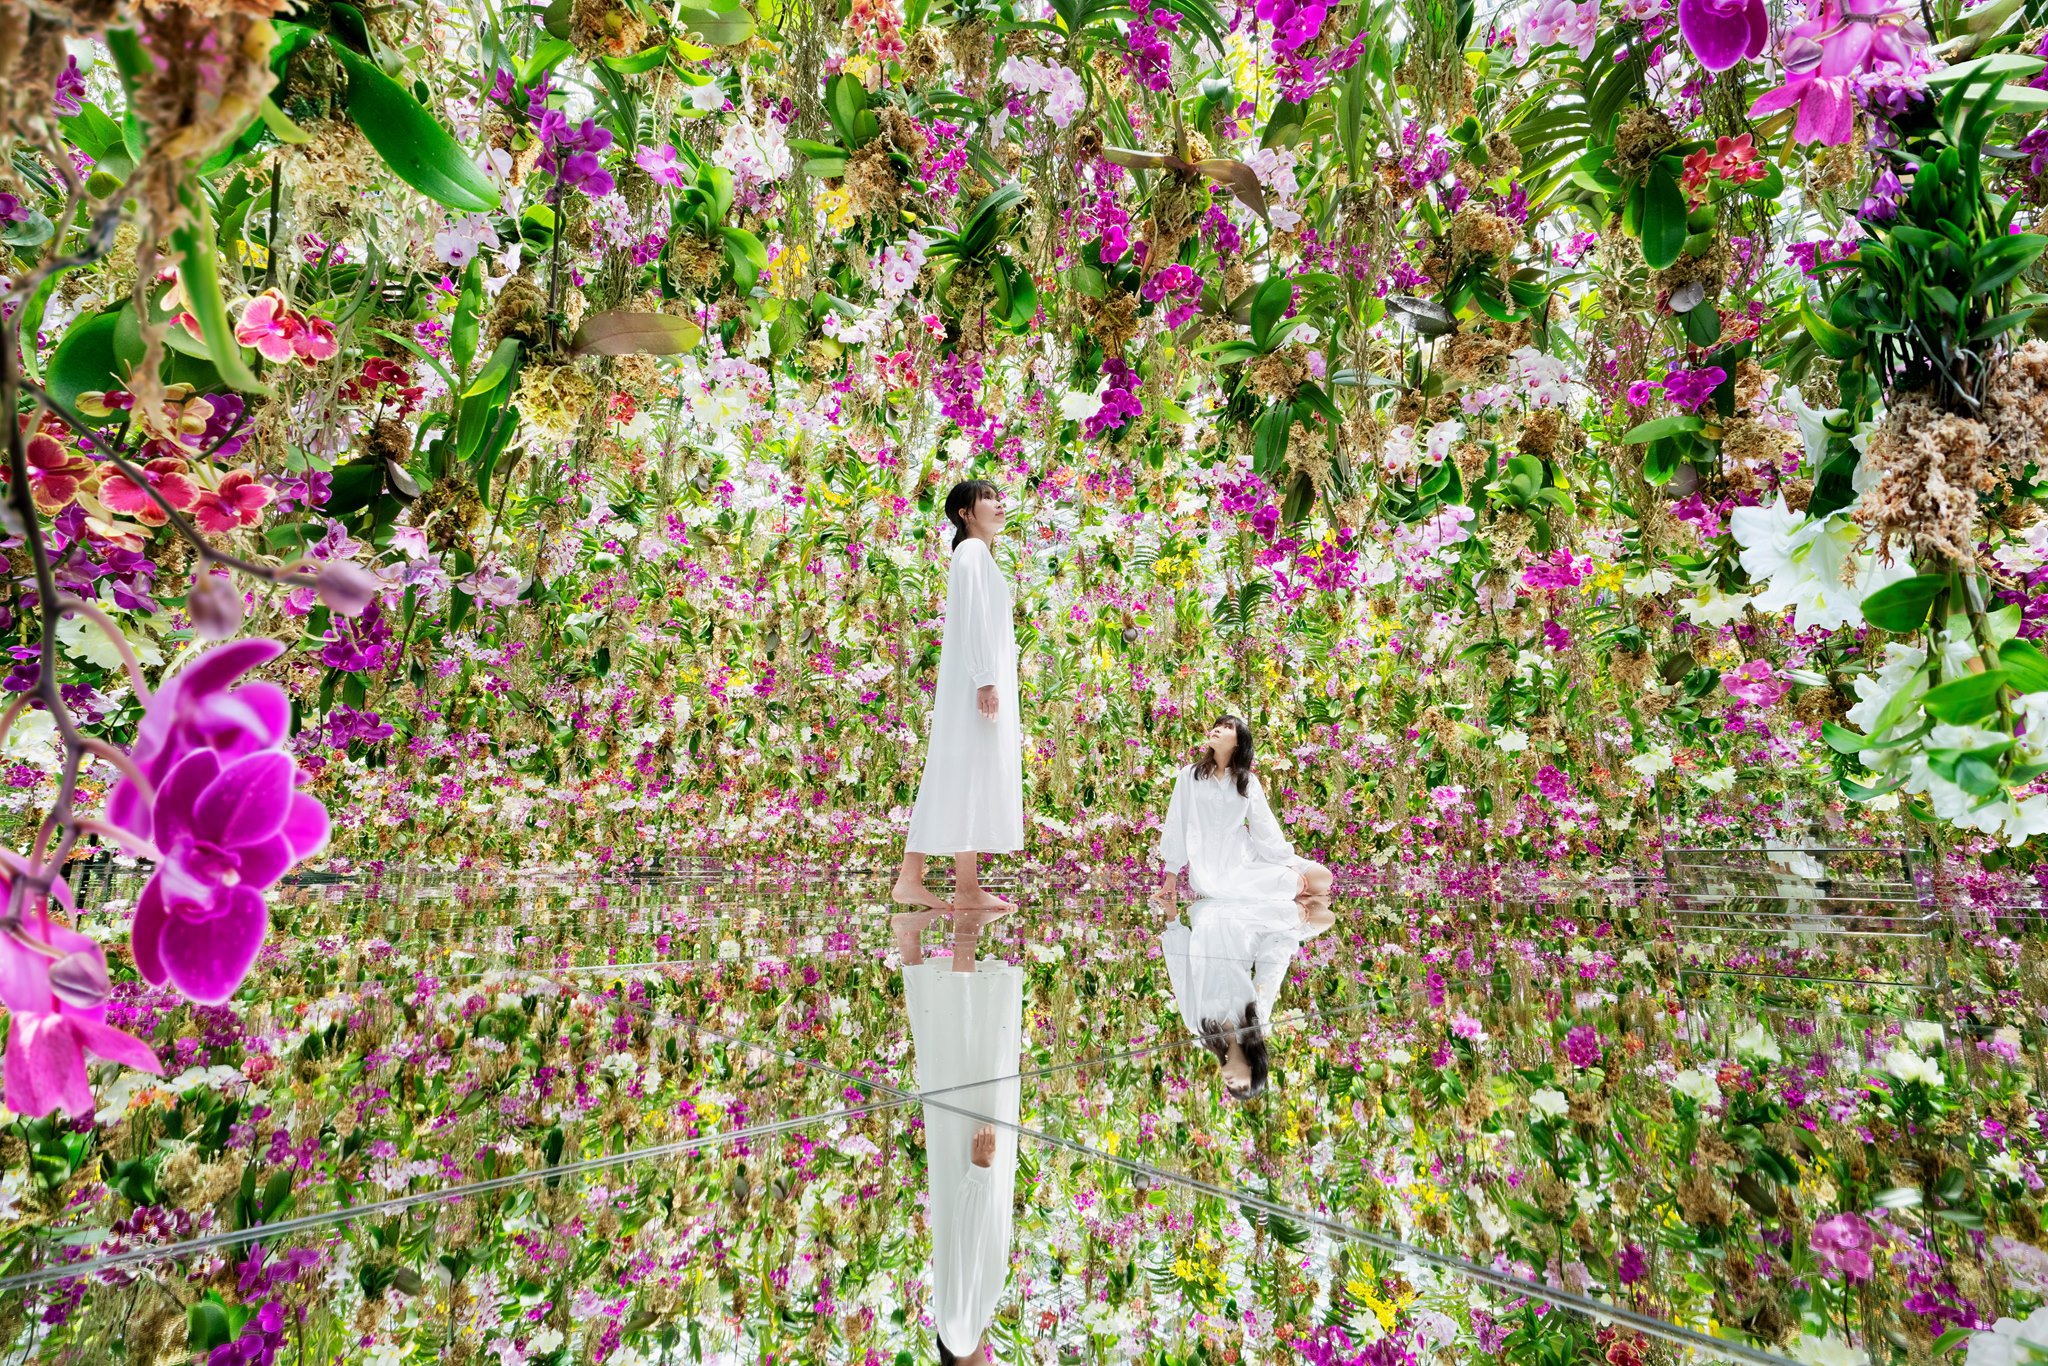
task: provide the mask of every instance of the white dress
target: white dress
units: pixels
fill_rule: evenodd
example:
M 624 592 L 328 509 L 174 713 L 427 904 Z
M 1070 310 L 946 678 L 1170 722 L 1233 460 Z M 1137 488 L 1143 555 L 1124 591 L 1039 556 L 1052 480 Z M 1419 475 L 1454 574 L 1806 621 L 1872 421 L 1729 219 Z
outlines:
M 973 973 L 955 972 L 949 963 L 927 963 L 903 968 L 919 1091 L 934 1094 L 923 1108 L 933 1257 L 931 1311 L 935 1331 L 951 1350 L 962 1353 L 974 1347 L 993 1318 L 1008 1278 L 1012 1237 L 1020 1084 L 1022 969 L 980 962 Z M 996 1123 L 996 1152 L 990 1168 L 971 1163 L 973 1133 L 985 1122 Z
M 1227 769 L 1210 778 L 1198 778 L 1193 765 L 1179 772 L 1168 812 L 1158 836 L 1157 855 L 1163 872 L 1177 873 L 1185 866 L 1196 897 L 1241 900 L 1292 899 L 1301 892 L 1307 861 L 1299 858 L 1273 814 L 1257 775 L 1249 777 L 1247 794 L 1240 796 Z
M 927 757 L 906 841 L 909 852 L 943 856 L 966 852 L 1009 853 L 1023 847 L 1022 746 L 1016 648 L 1009 589 L 986 544 L 970 536 L 954 549 L 950 568 L 944 633 Z M 979 687 L 994 685 L 1000 706 L 994 721 L 982 717 L 976 704 Z
M 1239 901 L 1197 901 L 1189 910 L 1190 926 L 1177 920 L 1161 934 L 1162 955 L 1183 1020 L 1193 1035 L 1200 1037 L 1204 1018 L 1238 1024 L 1247 1004 L 1255 1004 L 1260 1023 L 1269 1023 L 1298 945 L 1329 928 L 1332 922 L 1310 923 L 1302 906 L 1293 900 Z

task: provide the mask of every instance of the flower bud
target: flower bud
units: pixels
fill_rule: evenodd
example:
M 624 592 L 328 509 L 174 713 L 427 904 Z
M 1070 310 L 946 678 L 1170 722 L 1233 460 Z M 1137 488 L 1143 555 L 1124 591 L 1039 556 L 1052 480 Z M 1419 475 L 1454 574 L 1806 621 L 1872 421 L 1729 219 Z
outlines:
M 49 969 L 49 981 L 52 994 L 62 1003 L 75 1009 L 90 1010 L 105 1005 L 111 994 L 110 980 L 104 958 L 99 949 L 95 947 L 89 950 L 79 950 L 55 961 Z
M 244 599 L 230 580 L 202 565 L 196 568 L 185 608 L 196 638 L 221 641 L 231 637 L 240 629 L 244 613 Z
M 380 580 L 360 566 L 348 561 L 337 561 L 326 563 L 321 569 L 315 590 L 322 603 L 341 616 L 354 617 L 362 613 L 381 589 Z

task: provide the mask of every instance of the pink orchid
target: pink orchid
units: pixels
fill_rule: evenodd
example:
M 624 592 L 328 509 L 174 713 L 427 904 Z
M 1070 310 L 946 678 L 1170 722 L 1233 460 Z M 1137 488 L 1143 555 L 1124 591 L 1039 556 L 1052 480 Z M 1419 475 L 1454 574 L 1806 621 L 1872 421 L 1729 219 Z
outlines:
M 222 479 L 217 491 L 202 491 L 194 510 L 194 518 L 201 530 L 211 533 L 221 533 L 255 525 L 263 508 L 272 501 L 273 491 L 261 482 L 251 470 L 243 469 L 231 472 Z
M 304 329 L 297 316 L 288 309 L 281 294 L 275 290 L 269 290 L 248 301 L 234 332 L 238 344 L 254 347 L 265 359 L 281 364 L 294 358 L 296 350 L 296 339 Z
M 1789 31 L 1781 52 L 1787 83 L 1755 100 L 1748 117 L 1757 118 L 1797 105 L 1799 110 L 1794 136 L 1798 141 L 1838 145 L 1850 141 L 1854 117 L 1854 97 L 1863 77 L 1874 74 L 1913 75 L 1925 69 L 1926 31 L 1905 8 L 1892 6 L 1885 0 L 1823 0 L 1813 17 Z
M 1763 51 L 1769 32 L 1768 18 L 1763 0 L 1679 0 L 1678 11 L 1680 31 L 1700 63 L 1710 71 L 1726 70 L 1747 58 L 1754 58 Z
M 295 353 L 301 361 L 309 365 L 332 358 L 338 354 L 339 347 L 332 323 L 324 319 L 307 315 L 303 320 L 302 329 L 293 342 Z
M 42 1116 L 59 1109 L 73 1119 L 91 1114 L 95 1105 L 84 1065 L 87 1054 L 160 1076 L 162 1065 L 144 1042 L 103 1022 L 111 990 L 103 952 L 92 940 L 39 912 L 24 918 L 14 932 L 0 936 L 0 1001 L 9 1011 L 11 1025 L 4 1065 L 5 1106 L 21 1115 Z
M 166 513 L 142 486 L 117 470 L 105 477 L 101 487 L 101 499 L 110 510 L 131 516 L 148 527 L 163 526 L 167 520 Z M 189 475 L 185 460 L 172 457 L 161 457 L 149 461 L 141 470 L 148 489 L 153 489 L 175 509 L 182 512 L 192 510 L 202 491 Z
M 677 148 L 665 145 L 658 148 L 644 147 L 634 153 L 634 160 L 656 184 L 671 188 L 682 188 L 684 184 L 683 167 L 680 163 Z

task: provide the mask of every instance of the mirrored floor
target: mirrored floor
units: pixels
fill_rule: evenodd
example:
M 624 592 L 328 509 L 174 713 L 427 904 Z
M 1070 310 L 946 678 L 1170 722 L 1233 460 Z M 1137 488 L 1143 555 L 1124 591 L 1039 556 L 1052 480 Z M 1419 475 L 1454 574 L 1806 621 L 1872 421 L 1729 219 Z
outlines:
M 1831 1339 L 1903 1354 L 2038 1305 L 2048 1282 L 2029 1193 L 2042 1187 L 2044 945 L 2014 916 L 1913 945 L 1942 971 L 1907 983 L 1891 965 L 1800 977 L 1801 946 L 1853 964 L 1805 897 L 1786 897 L 1746 869 L 1730 885 L 1748 918 L 1702 926 L 1681 898 L 1470 899 L 1452 893 L 1283 905 L 1156 905 L 1134 890 L 1027 893 L 956 959 L 948 922 L 906 928 L 865 888 L 696 877 L 613 885 L 341 882 L 283 888 L 258 970 L 228 1006 L 199 1008 L 132 981 L 118 984 L 110 1021 L 155 1043 L 165 1077 L 105 1076 L 92 1122 L 17 1121 L 0 1136 L 0 1342 L 16 1361 L 187 1361 L 221 1343 L 272 1334 L 284 1361 L 880 1361 L 932 1359 L 943 1335 L 981 1334 L 998 1360 L 1596 1361 L 1811 1359 Z M 117 942 L 139 882 L 121 875 L 87 886 L 87 931 Z M 1700 968 L 1745 962 L 1765 981 Z

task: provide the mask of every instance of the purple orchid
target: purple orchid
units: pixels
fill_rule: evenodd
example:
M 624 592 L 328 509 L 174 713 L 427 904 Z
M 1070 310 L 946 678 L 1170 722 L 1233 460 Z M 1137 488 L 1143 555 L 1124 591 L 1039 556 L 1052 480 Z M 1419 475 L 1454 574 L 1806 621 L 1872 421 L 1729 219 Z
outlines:
M 4 1103 L 19 1115 L 42 1116 L 59 1109 L 74 1119 L 93 1113 L 94 1100 L 85 1069 L 87 1054 L 159 1076 L 162 1067 L 150 1048 L 140 1040 L 103 1022 L 111 989 L 102 949 L 87 937 L 40 914 L 27 917 L 0 938 L 0 1001 L 9 1013 L 11 1025 L 4 1064 Z
M 1678 13 L 1680 32 L 1705 69 L 1718 72 L 1761 54 L 1768 38 L 1769 24 L 1763 0 L 1679 0 Z
M 164 859 L 139 900 L 132 934 L 138 971 L 154 985 L 169 982 L 194 1001 L 213 1005 L 229 999 L 251 966 L 268 927 L 263 893 L 297 862 L 324 845 L 329 829 L 325 809 L 315 798 L 293 791 L 297 766 L 288 754 L 269 749 L 225 763 L 213 750 L 195 750 L 181 760 L 159 792 L 154 808 L 155 841 Z
M 1927 32 L 1906 8 L 1878 0 L 1821 0 L 1817 13 L 1788 32 L 1780 55 L 1788 75 L 1785 85 L 1758 98 L 1748 112 L 1753 119 L 1798 105 L 1795 139 L 1839 146 L 1851 140 L 1856 92 L 1869 76 L 1914 77 L 1926 69 Z

